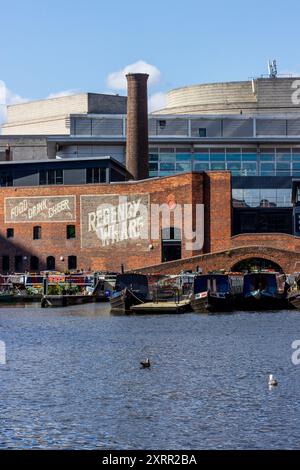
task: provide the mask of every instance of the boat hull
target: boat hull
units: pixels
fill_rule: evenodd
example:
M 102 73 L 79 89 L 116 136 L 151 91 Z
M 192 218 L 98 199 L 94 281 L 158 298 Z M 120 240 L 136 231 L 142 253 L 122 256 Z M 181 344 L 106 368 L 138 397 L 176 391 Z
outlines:
M 131 307 L 135 305 L 138 305 L 144 303 L 147 299 L 140 298 L 136 295 L 135 295 L 128 289 L 124 289 L 124 290 L 119 292 L 115 292 L 111 298 L 110 297 L 111 311 L 113 313 L 130 313 L 132 312 Z
M 66 307 L 67 306 L 77 305 L 95 302 L 95 297 L 88 295 L 47 295 L 42 297 L 41 302 L 41 307 L 44 308 Z
M 289 303 L 285 297 L 281 297 L 261 296 L 259 299 L 254 296 L 249 296 L 240 298 L 237 303 L 236 308 L 240 310 L 255 311 L 260 310 L 258 311 L 269 310 L 278 310 L 285 309 L 289 308 Z M 299 305 L 300 307 L 300 300 Z
M 204 313 L 225 312 L 230 312 L 234 310 L 234 297 L 230 295 L 224 295 L 223 297 L 213 296 L 208 293 L 204 293 L 200 296 L 193 296 L 191 300 L 191 306 L 193 311 L 197 313 Z

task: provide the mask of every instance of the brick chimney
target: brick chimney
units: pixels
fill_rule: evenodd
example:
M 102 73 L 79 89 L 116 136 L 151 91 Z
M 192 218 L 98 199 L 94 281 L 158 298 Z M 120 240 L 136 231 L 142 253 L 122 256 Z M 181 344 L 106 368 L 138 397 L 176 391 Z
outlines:
M 126 165 L 127 169 L 132 175 L 134 179 L 138 180 L 148 178 L 149 174 L 148 151 L 148 117 L 147 94 L 147 86 L 148 74 L 138 73 L 126 74 L 128 88 L 127 109 L 127 130 L 126 153 Z

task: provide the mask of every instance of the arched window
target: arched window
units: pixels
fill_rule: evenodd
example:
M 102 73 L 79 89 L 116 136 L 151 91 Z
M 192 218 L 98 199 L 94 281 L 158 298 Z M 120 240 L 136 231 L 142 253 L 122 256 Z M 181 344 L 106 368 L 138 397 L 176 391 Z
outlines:
M 48 256 L 46 262 L 47 270 L 51 270 L 49 271 L 55 270 L 55 257 L 51 256 Z
M 33 229 L 33 238 L 34 240 L 39 239 L 41 239 L 41 226 L 34 226 Z
M 30 270 L 33 271 L 39 271 L 39 258 L 35 256 L 31 256 L 30 261 Z
M 77 269 L 77 257 L 73 255 L 69 256 L 68 257 L 68 269 Z

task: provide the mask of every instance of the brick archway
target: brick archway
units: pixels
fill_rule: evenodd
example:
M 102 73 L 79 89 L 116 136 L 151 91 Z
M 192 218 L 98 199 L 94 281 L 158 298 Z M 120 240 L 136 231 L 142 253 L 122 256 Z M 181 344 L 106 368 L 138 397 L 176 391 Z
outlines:
M 242 271 L 251 267 L 251 261 L 253 264 L 253 266 L 257 266 L 260 269 L 268 269 L 268 268 L 281 272 L 283 271 L 282 267 L 277 263 L 269 258 L 261 256 L 260 257 L 256 256 L 254 257 L 249 257 L 243 258 L 239 261 L 232 265 L 230 269 L 232 271 Z

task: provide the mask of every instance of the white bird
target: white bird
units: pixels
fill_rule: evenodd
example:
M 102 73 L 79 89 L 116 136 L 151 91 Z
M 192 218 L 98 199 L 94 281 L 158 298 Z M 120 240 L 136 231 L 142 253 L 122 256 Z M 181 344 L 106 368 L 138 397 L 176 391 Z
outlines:
M 272 387 L 276 386 L 278 385 L 278 381 L 276 379 L 273 375 L 274 374 L 270 374 L 269 377 L 268 385 Z

